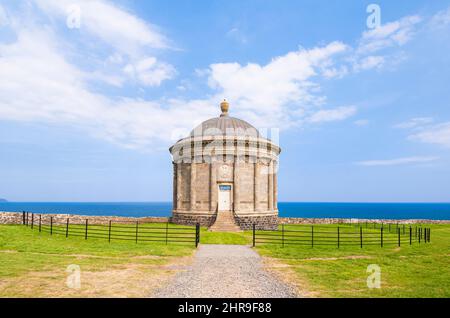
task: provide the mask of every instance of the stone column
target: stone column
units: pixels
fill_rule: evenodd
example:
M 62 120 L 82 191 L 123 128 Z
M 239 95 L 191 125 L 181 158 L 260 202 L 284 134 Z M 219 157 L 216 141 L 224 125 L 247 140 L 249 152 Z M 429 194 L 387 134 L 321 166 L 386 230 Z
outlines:
M 260 205 L 260 165 L 257 159 L 254 165 L 254 209 L 255 211 L 259 211 L 261 210 Z
M 273 175 L 274 171 L 273 166 L 273 160 L 271 160 L 268 167 L 268 210 L 271 211 L 273 210 L 273 193 L 274 189 L 273 182 Z
M 239 193 L 240 189 L 239 167 L 239 160 L 237 156 L 235 157 L 234 168 L 234 174 L 233 178 L 234 190 L 233 197 L 234 211 L 236 212 L 240 210 L 240 197 Z
M 174 161 L 173 164 L 173 210 L 177 210 L 177 165 Z
M 195 188 L 196 182 L 196 165 L 194 161 L 194 159 L 191 163 L 190 185 L 190 209 L 191 211 L 195 211 L 196 207 L 196 186 Z
M 210 201 L 210 210 L 211 212 L 215 212 L 217 207 L 217 179 L 216 166 L 213 161 L 212 163 L 211 161 L 210 168 L 210 197 L 209 195 Z
M 274 166 L 273 181 L 273 187 L 274 189 L 273 194 L 273 206 L 274 210 L 278 210 L 277 200 L 278 196 L 278 190 L 277 177 L 278 163 L 276 162 L 274 162 Z
M 182 163 L 177 163 L 176 166 L 176 209 L 178 210 L 182 209 L 182 198 L 181 179 L 182 179 L 181 175 Z

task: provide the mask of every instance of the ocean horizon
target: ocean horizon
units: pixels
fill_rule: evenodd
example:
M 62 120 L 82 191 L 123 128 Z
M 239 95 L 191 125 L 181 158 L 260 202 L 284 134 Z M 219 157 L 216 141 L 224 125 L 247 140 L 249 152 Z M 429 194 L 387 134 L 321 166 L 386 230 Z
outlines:
M 357 218 L 390 219 L 417 219 L 450 220 L 450 203 L 374 203 L 352 202 L 278 202 L 279 217 L 331 218 Z M 37 213 L 58 214 L 56 213 L 67 214 L 109 216 L 140 217 L 153 216 L 171 216 L 172 202 L 0 202 L 0 211 L 13 212 L 19 212 L 24 211 Z

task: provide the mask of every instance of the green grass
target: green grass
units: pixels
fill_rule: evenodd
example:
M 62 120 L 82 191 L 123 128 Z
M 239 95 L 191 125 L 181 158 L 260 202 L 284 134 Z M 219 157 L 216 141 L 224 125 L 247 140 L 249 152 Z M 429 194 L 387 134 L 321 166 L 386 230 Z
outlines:
M 276 259 L 280 262 L 289 265 L 288 269 L 284 269 L 285 274 L 290 276 L 306 293 L 314 296 L 331 297 L 450 297 L 450 225 L 423 225 L 431 228 L 431 243 L 410 245 L 402 243 L 401 247 L 391 244 L 382 248 L 378 246 L 346 246 L 338 249 L 334 246 L 317 246 L 313 248 L 309 246 L 258 245 L 257 249 L 262 255 Z M 368 277 L 367 268 L 371 264 L 378 264 L 381 269 L 381 289 L 369 289 L 366 282 Z M 289 228 L 305 228 L 300 226 L 292 226 Z
M 193 243 L 185 244 L 145 243 L 114 240 L 110 243 L 104 239 L 77 237 L 73 236 L 68 238 L 63 235 L 51 235 L 19 225 L 0 225 L 0 296 L 54 296 L 49 289 L 42 290 L 42 285 L 61 291 L 61 295 L 78 296 L 85 296 L 82 291 L 73 292 L 64 288 L 67 266 L 71 264 L 79 265 L 85 272 L 102 274 L 109 271 L 130 274 L 130 269 L 135 270 L 132 274 L 141 274 L 148 271 L 150 276 L 158 273 L 162 275 L 165 271 L 163 266 L 169 264 L 182 257 L 192 255 L 195 248 Z M 98 295 L 103 296 L 111 296 L 105 291 L 100 291 Z M 135 276 L 130 275 L 125 279 L 131 279 Z M 53 285 L 54 280 L 58 281 L 57 285 Z M 37 280 L 41 275 L 45 275 Z
M 248 245 L 252 244 L 251 236 L 251 232 L 248 231 L 236 233 L 224 232 L 211 232 L 206 229 L 202 227 L 200 234 L 200 240 L 201 244 L 227 244 L 244 245 Z
M 19 225 L 0 225 L 0 296 L 28 297 L 33 296 L 47 297 L 62 296 L 72 297 L 127 296 L 146 296 L 149 291 L 145 287 L 163 279 L 170 272 L 164 267 L 192 255 L 195 248 L 194 244 L 135 243 L 134 241 L 124 241 L 114 240 L 110 243 L 104 239 L 77 237 L 73 236 L 66 239 L 64 235 L 51 235 Z M 284 266 L 273 267 L 291 281 L 297 283 L 301 291 L 306 295 L 322 297 L 450 297 L 450 225 L 423 225 L 431 228 L 431 243 L 408 245 L 402 240 L 401 248 L 391 244 L 382 248 L 378 246 L 342 246 L 338 249 L 334 246 L 310 246 L 257 244 L 256 250 L 268 259 L 268 264 Z M 233 233 L 210 232 L 205 228 L 201 228 L 201 244 L 252 244 L 252 231 Z M 66 268 L 69 264 L 78 264 L 87 276 L 85 288 L 80 291 L 67 290 L 65 286 Z M 368 275 L 367 266 L 371 264 L 378 264 L 381 268 L 381 289 L 368 289 L 366 282 Z M 289 225 L 284 229 L 309 230 L 311 226 Z M 321 228 L 334 231 L 336 225 L 314 226 L 317 232 Z M 380 230 L 372 230 L 374 237 Z M 355 232 L 357 228 L 346 229 Z M 156 228 L 165 224 L 155 224 Z M 393 233 L 391 239 L 396 238 Z M 114 277 L 113 281 L 107 277 Z M 368 229 L 364 233 L 372 231 Z

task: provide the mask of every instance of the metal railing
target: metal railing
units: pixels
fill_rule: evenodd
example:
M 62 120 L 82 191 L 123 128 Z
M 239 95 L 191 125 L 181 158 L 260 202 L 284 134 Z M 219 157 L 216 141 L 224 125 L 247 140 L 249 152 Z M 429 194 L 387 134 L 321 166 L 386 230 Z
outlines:
M 196 226 L 184 226 L 174 225 L 168 222 L 162 223 L 148 223 L 136 221 L 117 221 L 109 220 L 104 223 L 90 223 L 88 218 L 81 222 L 81 218 L 77 217 L 76 220 L 69 218 L 62 220 L 60 217 L 56 218 L 49 214 L 39 214 L 23 212 L 23 224 L 40 233 L 47 233 L 51 235 L 62 235 L 66 237 L 83 237 L 87 240 L 89 238 L 105 239 L 109 242 L 117 240 L 122 241 L 127 241 L 144 242 L 148 243 L 155 242 L 170 244 L 174 243 L 193 244 L 197 247 L 200 241 L 200 226 L 197 222 Z
M 404 227 L 397 227 L 395 231 L 388 227 L 386 228 L 382 226 L 377 229 L 364 228 L 363 226 L 356 227 L 352 226 L 336 226 L 335 228 L 317 225 L 294 227 L 281 224 L 277 230 L 257 230 L 255 224 L 253 224 L 252 236 L 253 246 L 264 244 L 277 244 L 283 247 L 286 245 L 298 245 L 314 247 L 317 246 L 334 246 L 338 248 L 345 246 L 359 246 L 361 247 L 373 245 L 382 247 L 388 245 L 394 245 L 398 246 L 405 245 L 411 245 L 415 243 L 429 243 L 431 239 L 431 229 L 426 227 L 409 225 Z

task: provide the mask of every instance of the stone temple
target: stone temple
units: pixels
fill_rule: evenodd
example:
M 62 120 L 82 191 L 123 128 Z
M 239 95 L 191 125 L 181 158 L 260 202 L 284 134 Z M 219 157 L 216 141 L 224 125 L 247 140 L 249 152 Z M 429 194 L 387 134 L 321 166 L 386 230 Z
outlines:
M 257 229 L 276 229 L 278 222 L 277 193 L 278 189 L 277 184 L 278 159 L 281 149 L 270 140 L 261 136 L 260 132 L 250 124 L 240 119 L 229 116 L 229 103 L 224 100 L 220 105 L 222 111 L 220 116 L 205 121 L 191 131 L 190 135 L 178 141 L 169 149 L 173 159 L 173 203 L 172 222 L 180 224 L 192 225 L 197 223 L 210 227 L 210 230 L 227 231 L 246 229 L 251 229 L 254 223 Z

